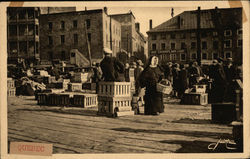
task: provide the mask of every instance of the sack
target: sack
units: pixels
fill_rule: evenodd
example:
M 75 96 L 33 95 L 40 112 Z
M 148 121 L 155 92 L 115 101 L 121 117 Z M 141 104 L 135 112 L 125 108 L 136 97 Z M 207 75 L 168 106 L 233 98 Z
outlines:
M 172 88 L 173 89 L 170 81 L 166 79 L 161 80 L 158 84 L 157 82 L 156 88 L 157 92 L 159 92 L 165 94 L 170 94 L 172 92 Z

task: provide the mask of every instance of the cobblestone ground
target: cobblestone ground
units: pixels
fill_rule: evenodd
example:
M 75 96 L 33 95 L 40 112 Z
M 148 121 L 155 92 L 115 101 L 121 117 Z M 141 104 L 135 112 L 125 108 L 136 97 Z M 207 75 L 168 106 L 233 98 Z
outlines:
M 208 145 L 221 139 L 232 139 L 232 127 L 225 125 L 211 123 L 211 106 L 189 105 L 179 105 L 178 100 L 174 99 L 169 100 L 165 107 L 165 112 L 158 116 L 146 116 L 142 115 L 126 116 L 115 118 L 110 118 L 103 116 L 96 116 L 97 109 L 68 108 L 52 107 L 47 106 L 41 107 L 37 105 L 33 97 L 12 97 L 8 98 L 8 141 L 40 142 L 53 144 L 53 153 L 166 153 L 183 152 L 187 153 L 214 152 L 231 152 L 234 150 L 227 150 L 223 144 L 219 145 L 214 151 L 208 149 Z

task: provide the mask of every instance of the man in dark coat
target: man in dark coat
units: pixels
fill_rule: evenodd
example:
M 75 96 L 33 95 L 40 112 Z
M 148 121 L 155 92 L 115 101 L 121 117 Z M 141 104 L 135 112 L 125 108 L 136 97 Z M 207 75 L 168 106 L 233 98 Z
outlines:
M 214 93 L 215 97 L 215 102 L 223 102 L 225 96 L 226 88 L 227 84 L 226 77 L 223 66 L 223 59 L 219 58 L 218 61 L 217 65 L 215 66 L 214 79 L 214 89 L 211 91 Z
M 112 51 L 110 49 L 106 48 L 104 48 L 104 52 L 105 56 L 103 60 L 102 60 L 100 64 L 103 74 L 104 81 L 125 81 L 124 76 L 123 74 L 123 79 L 121 79 L 120 73 L 124 73 L 124 68 L 123 64 L 116 59 L 117 58 L 110 56 L 112 55 Z
M 233 64 L 232 58 L 228 58 L 227 61 L 226 66 L 225 64 L 224 68 L 227 84 L 227 91 L 225 97 L 225 101 L 229 102 L 233 102 L 235 97 L 233 96 L 235 96 L 234 87 L 233 88 L 234 84 L 234 79 L 236 79 L 236 68 Z

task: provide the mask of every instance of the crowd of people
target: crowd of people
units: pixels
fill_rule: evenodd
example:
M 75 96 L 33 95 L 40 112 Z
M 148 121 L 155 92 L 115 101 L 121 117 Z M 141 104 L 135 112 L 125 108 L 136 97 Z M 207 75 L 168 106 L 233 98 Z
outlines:
M 112 51 L 105 47 L 104 52 L 105 58 L 99 63 L 94 62 L 89 72 L 90 76 L 92 82 L 97 83 L 97 91 L 98 89 L 98 82 L 105 81 L 114 82 L 112 81 L 120 82 L 122 81 L 131 82 L 131 68 L 134 72 L 135 90 L 135 95 L 140 94 L 140 89 L 145 88 L 145 115 L 157 115 L 163 112 L 164 108 L 160 93 L 156 89 L 156 85 L 163 79 L 167 79 L 173 86 L 172 96 L 178 98 L 182 98 L 185 92 L 192 89 L 194 85 L 203 83 L 212 85 L 211 86 L 209 95 L 213 102 L 234 102 L 234 95 L 235 90 L 234 85 L 236 79 L 242 79 L 240 70 L 233 63 L 232 57 L 225 60 L 219 58 L 213 61 L 212 65 L 206 66 L 199 66 L 197 61 L 191 62 L 187 65 L 169 62 L 166 64 L 159 64 L 159 59 L 155 56 L 150 57 L 147 63 L 144 65 L 140 59 L 130 64 L 128 63 L 123 64 L 116 58 L 112 56 Z M 33 69 L 26 66 L 23 60 L 18 60 L 16 71 L 13 71 L 17 79 L 35 72 Z M 55 76 L 57 81 L 63 74 L 69 78 L 72 76 L 61 71 L 53 65 L 46 70 L 51 76 Z
M 178 98 L 182 98 L 186 90 L 192 90 L 193 86 L 199 84 L 204 84 L 211 85 L 210 92 L 209 96 L 210 96 L 212 102 L 234 102 L 234 83 L 236 79 L 243 79 L 240 76 L 240 71 L 233 63 L 232 58 L 229 58 L 226 60 L 219 58 L 213 61 L 212 65 L 206 66 L 199 66 L 197 61 L 191 62 L 187 65 L 169 62 L 165 65 L 159 65 L 159 61 L 158 57 L 154 56 L 150 57 L 148 63 L 144 66 L 141 60 L 134 62 L 130 65 L 126 62 L 125 67 L 116 58 L 111 56 L 112 52 L 110 49 L 105 51 L 105 57 L 100 65 L 103 73 L 102 78 L 106 81 L 125 81 L 129 82 L 129 69 L 134 68 L 134 76 L 136 83 L 136 89 L 135 94 L 138 94 L 141 88 L 146 88 L 145 97 L 145 115 L 157 115 L 164 111 L 164 107 L 162 103 L 161 95 L 156 89 L 156 85 L 163 79 L 167 79 L 171 83 L 173 87 L 173 91 L 172 95 Z

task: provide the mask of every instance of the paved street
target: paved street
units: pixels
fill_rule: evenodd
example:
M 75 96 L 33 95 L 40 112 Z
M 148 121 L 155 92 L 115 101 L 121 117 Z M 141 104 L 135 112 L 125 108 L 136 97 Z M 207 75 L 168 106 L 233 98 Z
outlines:
M 127 116 L 116 118 L 110 118 L 96 115 L 96 108 L 88 109 L 73 108 L 47 107 L 39 107 L 33 97 L 21 97 L 8 97 L 8 137 L 9 141 L 21 141 L 34 142 L 53 143 L 53 153 L 163 153 L 186 152 L 227 152 L 223 145 L 219 146 L 215 151 L 208 150 L 208 145 L 213 142 L 217 142 L 220 138 L 225 139 L 232 139 L 232 128 L 226 125 L 215 124 L 211 123 L 211 109 L 210 105 L 206 106 L 184 105 L 178 105 L 175 100 L 171 100 L 165 106 L 165 112 L 159 116 L 147 116 L 141 115 L 131 116 Z

